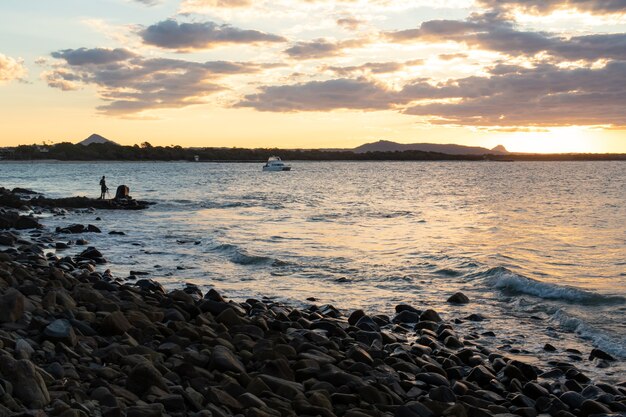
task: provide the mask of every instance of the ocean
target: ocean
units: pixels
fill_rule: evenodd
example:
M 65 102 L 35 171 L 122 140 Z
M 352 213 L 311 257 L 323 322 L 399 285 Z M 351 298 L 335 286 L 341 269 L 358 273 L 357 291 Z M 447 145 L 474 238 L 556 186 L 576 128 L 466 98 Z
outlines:
M 420 308 L 434 308 L 448 319 L 460 319 L 459 331 L 478 343 L 530 362 L 567 361 L 603 380 L 620 379 L 626 372 L 626 164 L 620 162 L 292 162 L 292 172 L 263 172 L 259 163 L 0 162 L 0 186 L 29 188 L 54 198 L 78 195 L 98 197 L 100 176 L 105 175 L 112 194 L 118 184 L 129 185 L 132 197 L 158 203 L 145 211 L 80 211 L 61 216 L 44 215 L 43 223 L 51 228 L 76 223 L 100 226 L 104 233 L 81 235 L 103 253 L 113 274 L 123 279 L 138 269 L 171 289 L 191 282 L 205 289 L 214 287 L 232 299 L 266 296 L 298 305 L 330 303 L 346 312 L 359 307 L 371 313 L 392 315 L 396 304 L 405 303 Z M 599 369 L 587 357 L 592 347 L 600 348 L 620 359 L 609 368 Z M 445 302 L 456 290 L 465 293 L 472 302 L 456 307 Z M 481 314 L 485 321 L 464 320 L 470 314 Z M 555 353 L 543 350 L 546 342 L 558 348 Z M 73 247 L 62 254 L 77 254 L 82 248 Z M 108 235 L 109 231 L 123 231 L 126 235 Z

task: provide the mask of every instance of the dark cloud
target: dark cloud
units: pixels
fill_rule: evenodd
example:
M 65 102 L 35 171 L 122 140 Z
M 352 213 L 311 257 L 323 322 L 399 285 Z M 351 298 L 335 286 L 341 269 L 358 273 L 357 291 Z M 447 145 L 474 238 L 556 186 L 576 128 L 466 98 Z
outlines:
M 435 123 L 481 126 L 551 126 L 574 125 L 598 125 L 602 124 L 626 126 L 626 85 L 621 81 L 626 73 L 626 62 L 613 62 L 600 69 L 583 68 L 563 69 L 553 65 L 543 65 L 532 69 L 509 66 L 506 71 L 498 71 L 487 77 L 469 77 L 435 85 L 422 81 L 407 85 L 400 94 L 408 100 L 439 99 L 452 99 L 456 101 L 418 104 L 405 109 L 404 113 L 432 117 Z
M 286 42 L 285 38 L 255 30 L 245 30 L 226 25 L 219 25 L 213 22 L 193 23 L 179 23 L 171 18 L 157 23 L 138 32 L 144 43 L 168 49 L 180 50 L 209 49 L 222 44 L 243 44 L 267 42 Z
M 579 125 L 597 125 L 626 126 L 626 85 L 623 80 L 626 69 L 626 62 L 613 62 L 600 69 L 584 68 L 564 69 L 554 65 L 545 64 L 534 68 L 527 68 L 510 65 L 500 65 L 493 68 L 489 76 L 481 77 L 475 76 L 452 80 L 437 84 L 427 79 L 413 80 L 397 92 L 366 78 L 317 81 L 292 85 L 263 87 L 258 94 L 246 96 L 237 106 L 251 107 L 261 111 L 287 112 L 302 111 L 329 111 L 337 109 L 384 110 L 395 109 L 406 114 L 427 117 L 432 123 L 484 127 L 537 127 Z
M 342 67 L 338 66 L 323 66 L 321 69 L 331 71 L 339 76 L 344 77 L 360 73 L 381 74 L 397 72 L 411 66 L 418 66 L 423 65 L 424 60 L 419 59 L 402 62 L 370 62 L 356 66 L 346 66 Z
M 163 108 L 177 108 L 205 102 L 207 95 L 226 89 L 217 82 L 224 76 L 237 74 L 256 73 L 271 65 L 238 62 L 212 61 L 201 63 L 175 59 L 155 58 L 147 58 L 131 54 L 125 59 L 99 61 L 83 59 L 79 65 L 76 57 L 89 56 L 112 56 L 101 49 L 89 50 L 82 48 L 78 50 L 67 50 L 51 54 L 55 57 L 64 60 L 67 65 L 57 65 L 45 75 L 49 86 L 67 90 L 77 89 L 89 85 L 97 86 L 99 96 L 107 103 L 98 108 L 105 114 L 118 115 L 141 112 L 145 110 Z
M 367 79 L 361 78 L 357 79 L 337 79 L 325 81 L 314 81 L 291 85 L 262 87 L 260 93 L 247 96 L 235 106 L 240 107 L 251 107 L 261 111 L 284 112 L 309 111 L 325 111 L 337 109 L 379 110 L 391 108 L 393 104 L 393 93 L 383 86 Z
M 480 6 L 491 8 L 510 9 L 510 8 L 519 9 L 536 14 L 549 14 L 557 10 L 574 10 L 596 14 L 622 14 L 626 13 L 626 0 L 531 0 L 477 0 Z
M 284 51 L 288 56 L 294 59 L 303 60 L 324 58 L 343 55 L 344 49 L 360 47 L 366 44 L 367 40 L 332 41 L 325 39 L 317 39 L 310 41 L 303 41 L 295 43 L 294 45 Z
M 452 41 L 466 44 L 471 47 L 488 50 L 496 51 L 513 56 L 526 55 L 531 56 L 541 53 L 546 53 L 557 59 L 573 61 L 580 60 L 594 61 L 600 59 L 607 59 L 626 60 L 626 33 L 604 34 L 575 36 L 568 38 L 558 35 L 545 32 L 519 31 L 513 21 L 505 20 L 505 16 L 498 13 L 475 14 L 465 21 L 445 20 L 435 20 L 422 23 L 419 28 L 385 33 L 387 38 L 397 42 L 413 42 L 417 41 L 434 42 Z
M 125 49 L 119 48 L 114 49 L 98 48 L 89 49 L 85 48 L 80 48 L 78 49 L 68 49 L 55 52 L 51 54 L 52 57 L 65 60 L 69 65 L 78 66 L 89 64 L 96 64 L 96 65 L 112 63 L 126 60 L 137 55 Z

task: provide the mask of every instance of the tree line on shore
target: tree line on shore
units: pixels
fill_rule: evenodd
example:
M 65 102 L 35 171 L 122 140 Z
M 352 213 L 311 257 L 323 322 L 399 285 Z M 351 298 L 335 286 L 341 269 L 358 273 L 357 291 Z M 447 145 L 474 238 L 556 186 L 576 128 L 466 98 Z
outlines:
M 132 146 L 124 146 L 107 143 L 94 143 L 87 146 L 66 142 L 47 146 L 29 145 L 22 145 L 12 148 L 5 148 L 0 158 L 15 160 L 39 160 L 50 159 L 66 161 L 118 160 L 123 161 L 193 161 L 197 158 L 201 161 L 264 161 L 272 155 L 277 155 L 286 160 L 335 161 L 395 160 L 400 161 L 425 160 L 466 160 L 470 161 L 487 160 L 503 161 L 530 160 L 626 160 L 626 154 L 536 154 L 480 155 L 456 155 L 412 150 L 399 152 L 373 152 L 357 153 L 346 150 L 323 150 L 317 149 L 301 150 L 270 148 L 251 149 L 247 148 L 186 148 L 179 146 L 153 146 L 147 142 Z

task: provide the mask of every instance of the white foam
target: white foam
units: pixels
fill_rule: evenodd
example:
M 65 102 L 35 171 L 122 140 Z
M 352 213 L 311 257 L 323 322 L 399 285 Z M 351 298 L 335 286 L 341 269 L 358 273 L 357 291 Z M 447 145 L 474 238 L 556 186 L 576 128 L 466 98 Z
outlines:
M 623 303 L 626 302 L 625 297 L 615 296 L 609 296 L 568 286 L 560 285 L 538 281 L 516 274 L 505 268 L 500 267 L 489 270 L 486 274 L 486 282 L 490 287 L 522 294 L 526 294 L 545 299 L 561 300 L 583 304 Z

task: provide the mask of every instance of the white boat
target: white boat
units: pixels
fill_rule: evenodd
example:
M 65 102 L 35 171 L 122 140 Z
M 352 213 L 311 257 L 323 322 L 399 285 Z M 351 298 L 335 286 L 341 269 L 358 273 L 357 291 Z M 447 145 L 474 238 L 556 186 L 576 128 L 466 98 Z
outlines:
M 280 157 L 276 156 L 271 156 L 263 167 L 263 171 L 289 171 L 291 170 L 291 166 L 287 165 L 282 161 Z

